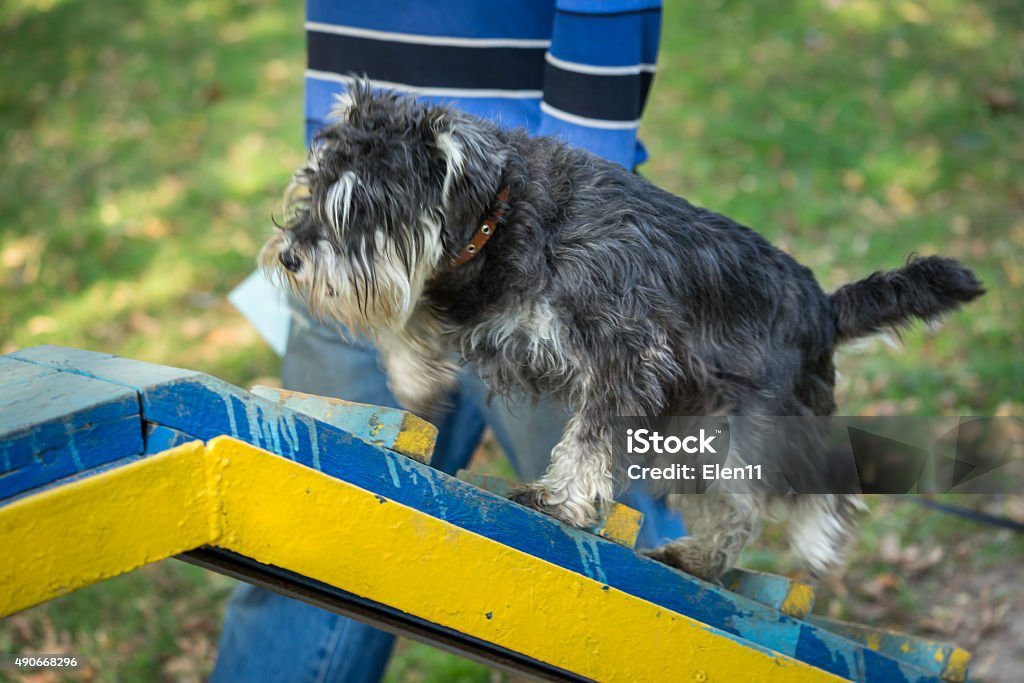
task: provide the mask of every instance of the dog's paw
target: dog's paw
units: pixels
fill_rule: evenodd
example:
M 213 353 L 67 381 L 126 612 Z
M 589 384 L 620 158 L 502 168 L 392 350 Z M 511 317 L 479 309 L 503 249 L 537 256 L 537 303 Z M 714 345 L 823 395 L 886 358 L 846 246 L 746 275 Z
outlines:
M 439 420 L 454 407 L 450 395 L 443 392 L 432 392 L 424 391 L 420 392 L 410 391 L 408 384 L 399 384 L 389 380 L 389 388 L 401 408 L 431 422 Z
M 724 554 L 712 552 L 702 543 L 693 537 L 687 537 L 669 543 L 654 549 L 641 551 L 642 555 L 678 569 L 709 582 L 718 584 L 723 573 L 728 569 Z
M 402 409 L 436 426 L 442 424 L 446 415 L 454 409 L 454 403 L 446 394 L 441 396 L 428 398 L 421 400 L 401 399 L 395 398 Z
M 593 526 L 598 518 L 598 510 L 594 502 L 574 500 L 565 494 L 561 495 L 542 485 L 532 484 L 515 490 L 509 495 L 509 499 L 519 504 L 541 512 L 571 526 L 587 529 Z

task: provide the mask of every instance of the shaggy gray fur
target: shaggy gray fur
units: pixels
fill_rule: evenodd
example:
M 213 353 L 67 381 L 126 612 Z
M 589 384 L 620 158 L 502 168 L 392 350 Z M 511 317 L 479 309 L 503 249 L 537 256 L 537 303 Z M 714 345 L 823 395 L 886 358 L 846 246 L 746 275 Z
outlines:
M 496 394 L 518 389 L 551 394 L 570 405 L 574 413 L 543 477 L 514 496 L 518 501 L 577 526 L 588 526 L 613 496 L 611 418 L 629 415 L 829 415 L 835 411 L 833 354 L 838 341 L 950 311 L 984 292 L 972 272 L 951 259 L 933 257 L 911 260 L 904 268 L 843 287 L 831 297 L 822 291 L 811 272 L 749 228 L 664 191 L 616 165 L 552 139 L 506 130 L 459 112 L 356 84 L 336 112 L 338 120 L 320 133 L 289 191 L 286 224 L 265 246 L 260 263 L 290 285 L 320 315 L 377 338 L 395 396 L 409 408 L 429 415 L 455 379 L 452 350 L 479 369 Z M 694 534 L 655 551 L 656 558 L 711 579 L 730 566 L 758 527 L 770 499 L 764 495 L 708 495 L 696 503 L 701 510 Z M 851 530 L 859 500 L 849 495 L 802 497 L 774 496 L 799 513 L 794 547 L 819 574 L 833 566 Z M 461 267 L 451 262 L 485 217 L 500 208 L 505 212 L 493 237 L 478 256 Z M 773 456 L 752 435 L 733 442 L 742 462 L 757 463 Z M 801 466 L 811 480 L 830 476 L 825 448 L 809 449 Z M 498 208 L 495 197 L 507 185 L 510 200 Z

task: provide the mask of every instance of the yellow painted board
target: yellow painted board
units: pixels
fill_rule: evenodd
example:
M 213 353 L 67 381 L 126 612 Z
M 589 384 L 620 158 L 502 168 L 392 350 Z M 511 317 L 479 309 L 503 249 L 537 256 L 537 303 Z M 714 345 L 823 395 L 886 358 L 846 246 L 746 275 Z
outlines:
M 815 596 L 815 591 L 814 587 L 808 584 L 794 582 L 779 609 L 783 613 L 799 619 L 804 617 L 810 612 L 814 602 Z
M 602 520 L 598 535 L 630 548 L 635 547 L 636 543 L 644 518 L 642 513 L 621 503 L 614 503 L 609 509 L 607 516 Z
M 104 473 L 48 489 L 1 507 L 0 514 L 0 616 L 9 614 L 91 584 L 208 543 L 216 537 L 212 512 L 217 506 L 207 480 L 207 452 L 198 440 Z
M 960 648 L 956 648 L 949 656 L 948 660 L 942 674 L 942 679 L 956 683 L 961 683 L 967 679 L 967 668 L 972 658 L 972 654 Z
M 322 474 L 267 455 L 258 449 L 225 436 L 210 442 L 211 451 L 223 461 L 222 505 L 225 518 L 222 546 L 261 562 L 277 565 L 578 674 L 599 681 L 810 681 L 843 680 L 801 662 L 751 648 L 708 626 L 519 551 Z
M 403 416 L 400 430 L 394 441 L 393 450 L 426 464 L 430 464 L 432 458 L 437 436 L 437 428 L 428 422 L 407 411 Z
M 126 466 L 45 491 L 0 508 L 0 614 L 7 614 L 145 564 L 210 543 L 324 582 L 591 679 L 602 681 L 833 681 L 841 679 L 806 664 L 750 646 L 708 626 L 575 573 L 228 437 L 220 437 L 206 445 L 188 444 Z

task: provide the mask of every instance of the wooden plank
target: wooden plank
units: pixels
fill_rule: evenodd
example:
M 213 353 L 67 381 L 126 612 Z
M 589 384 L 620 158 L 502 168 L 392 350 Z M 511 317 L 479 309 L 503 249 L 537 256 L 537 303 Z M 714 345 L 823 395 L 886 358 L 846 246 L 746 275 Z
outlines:
M 215 518 L 206 489 L 208 485 L 203 443 L 193 443 L 163 454 L 33 494 L 0 507 L 0 617 L 214 540 Z
M 774 608 L 789 616 L 801 619 L 810 613 L 814 603 L 815 593 L 813 586 L 784 576 L 735 568 L 723 576 L 722 583 L 725 587 L 760 603 Z
M 145 423 L 145 454 L 152 454 L 161 452 L 195 440 L 193 436 L 184 432 L 162 425 L 151 423 Z
M 80 351 L 40 347 L 17 352 L 18 357 L 126 383 L 141 392 L 144 418 L 207 439 L 226 433 L 317 470 L 490 539 L 714 627 L 741 640 L 752 642 L 853 681 L 933 681 L 929 674 L 801 620 L 648 559 L 637 557 L 630 549 L 584 531 L 570 528 L 544 515 L 489 494 L 420 463 L 366 443 L 348 433 L 262 399 L 206 375 Z
M 634 548 L 643 522 L 643 514 L 621 503 L 615 502 L 607 514 L 588 530 L 592 533 L 629 548 Z M 515 481 L 462 469 L 457 472 L 456 477 L 476 487 L 492 493 L 502 498 L 508 498 L 520 483 Z
M 183 550 L 211 544 L 345 590 L 414 615 L 441 628 L 455 630 L 595 681 L 745 680 L 816 682 L 840 680 L 811 666 L 732 637 L 693 620 L 448 523 L 226 436 L 206 445 L 190 444 L 78 482 L 35 494 L 0 510 L 0 616 Z M 408 580 L 413 567 L 417 580 Z
M 0 358 L 0 500 L 7 499 L 32 489 L 116 459 L 141 453 L 143 449 L 142 428 L 137 393 L 127 388 L 22 362 L 5 356 Z
M 596 681 L 758 680 L 819 681 L 837 678 L 749 643 L 741 643 L 705 625 L 476 534 L 355 487 L 291 465 L 229 438 L 212 440 L 209 448 L 228 462 L 220 507 L 226 520 L 221 545 L 270 565 L 285 566 L 299 573 L 414 614 L 436 624 L 492 642 Z M 345 510 L 328 524 L 321 522 L 327 510 Z M 289 514 L 280 514 L 284 500 Z
M 250 389 L 252 394 L 299 412 L 348 432 L 367 442 L 407 456 L 426 464 L 430 464 L 437 435 L 437 427 L 407 411 L 398 409 L 371 405 L 266 386 L 257 385 Z
M 588 679 L 489 642 L 427 621 L 412 614 L 282 568 L 264 564 L 223 548 L 208 546 L 176 556 L 177 559 L 306 603 L 324 610 L 350 618 L 401 637 L 417 641 L 445 651 L 456 653 L 492 668 L 513 674 L 522 674 L 533 680 L 561 683 L 594 683 Z
M 970 653 L 952 644 L 905 634 L 889 630 L 852 623 L 813 614 L 808 620 L 825 629 L 862 643 L 869 648 L 941 676 L 942 680 L 952 683 L 964 683 L 967 678 L 967 670 L 971 657 Z
M 26 441 L 31 442 L 31 437 L 10 442 L 15 447 L 7 452 L 3 469 L 0 473 L 0 501 L 7 500 L 74 475 L 89 472 L 108 463 L 139 455 L 142 450 L 141 423 L 138 416 L 129 416 L 123 418 L 79 426 L 73 430 L 68 424 L 59 422 L 44 426 L 38 433 L 47 434 L 54 431 L 62 431 L 65 439 L 64 445 L 43 451 L 34 452 L 20 449 Z M 2 442 L 0 449 L 9 444 Z
M 363 453 L 374 453 L 378 450 L 349 433 L 317 421 L 310 417 L 253 395 L 235 386 L 198 372 L 147 363 L 100 353 L 49 346 L 41 346 L 22 350 L 10 355 L 19 360 L 60 371 L 98 379 L 128 388 L 138 393 L 144 421 L 204 440 L 227 434 L 275 452 L 319 470 L 323 469 L 318 428 L 329 431 L 331 437 L 324 446 L 330 448 L 345 448 L 354 440 L 364 444 Z

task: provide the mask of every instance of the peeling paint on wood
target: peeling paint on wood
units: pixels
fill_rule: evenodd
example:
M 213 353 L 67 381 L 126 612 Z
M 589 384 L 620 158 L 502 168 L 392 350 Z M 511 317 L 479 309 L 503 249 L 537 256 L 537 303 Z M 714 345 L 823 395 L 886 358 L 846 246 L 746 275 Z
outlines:
M 367 442 L 409 457 L 426 464 L 430 464 L 438 429 L 428 422 L 405 410 L 371 405 L 266 386 L 253 386 L 250 393 L 344 430 Z
M 968 664 L 971 658 L 970 653 L 952 644 L 887 630 L 814 615 L 808 620 L 830 631 L 864 644 L 871 649 L 905 661 L 926 670 L 940 675 L 943 680 L 952 683 L 962 683 L 966 680 Z
M 790 578 L 772 574 L 741 569 L 733 569 L 722 578 L 722 584 L 728 589 L 741 594 L 751 599 L 779 610 L 786 615 L 798 618 L 802 618 L 809 614 L 813 606 L 815 594 L 814 588 L 808 584 Z
M 704 624 L 724 638 L 793 657 L 835 675 L 857 681 L 938 681 L 937 676 L 778 610 L 634 554 L 631 550 L 589 533 L 567 527 L 550 518 L 477 489 L 411 459 L 367 443 L 345 431 L 256 396 L 204 374 L 71 349 L 42 347 L 13 353 L 19 361 L 132 389 L 138 396 L 142 418 L 148 424 L 165 427 L 206 441 L 224 433 L 367 491 L 379 508 L 382 501 L 392 501 L 435 519 L 599 583 L 608 590 L 624 593 Z M 280 516 L 292 501 L 281 501 L 275 513 Z M 324 520 L 332 518 L 329 508 L 323 509 Z M 364 530 L 376 524 L 368 516 Z
M 126 456 L 143 452 L 138 395 L 135 391 L 100 381 L 22 362 L 6 357 L 0 357 L 0 500 Z
M 703 624 L 406 506 L 381 504 L 372 493 L 297 465 L 227 436 L 206 444 L 194 442 L 73 484 L 34 495 L 0 510 L 0 616 L 200 545 L 216 545 L 266 564 L 272 564 L 408 612 L 442 628 L 453 629 L 597 681 L 749 680 L 809 683 L 841 680 L 805 663 L 730 637 Z M 96 552 L 98 533 L 102 528 L 104 552 Z M 329 516 L 331 510 L 346 510 L 346 515 Z M 409 569 L 414 567 L 417 581 L 409 581 Z M 288 505 L 288 514 L 280 514 L 281 503 Z M 375 533 L 366 533 L 372 519 Z

